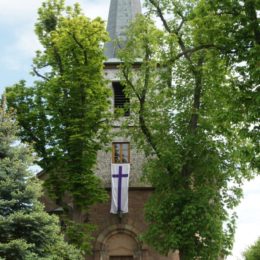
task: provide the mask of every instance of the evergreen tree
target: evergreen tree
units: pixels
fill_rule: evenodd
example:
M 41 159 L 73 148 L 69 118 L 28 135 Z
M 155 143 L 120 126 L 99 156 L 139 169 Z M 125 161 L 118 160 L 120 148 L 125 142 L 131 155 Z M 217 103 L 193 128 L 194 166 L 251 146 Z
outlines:
M 77 260 L 82 259 L 80 252 L 72 246 L 65 242 L 59 226 L 59 221 L 57 217 L 50 215 L 44 211 L 44 206 L 38 201 L 41 194 L 41 188 L 39 182 L 27 168 L 32 165 L 32 150 L 26 145 L 18 143 L 17 128 L 11 114 L 7 113 L 4 108 L 0 108 L 0 258 L 8 260 L 37 260 L 41 259 L 58 260 L 70 259 Z

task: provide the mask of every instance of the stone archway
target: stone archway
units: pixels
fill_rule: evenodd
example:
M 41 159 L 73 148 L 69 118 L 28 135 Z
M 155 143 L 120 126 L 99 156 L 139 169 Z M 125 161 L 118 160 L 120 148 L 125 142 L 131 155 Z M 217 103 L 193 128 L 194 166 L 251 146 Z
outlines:
M 135 240 L 128 234 L 124 232 L 118 232 L 116 233 L 111 235 L 107 240 L 105 245 L 107 254 L 111 260 L 111 258 L 121 257 L 124 258 L 134 259 L 134 257 L 138 248 L 138 246 Z
M 137 260 L 142 260 L 143 251 L 145 250 L 142 246 L 139 240 L 138 242 L 137 235 L 138 233 L 132 226 L 119 224 L 115 225 L 109 227 L 105 230 L 98 236 L 97 241 L 95 247 L 95 260 L 114 260 L 118 259 L 126 260 L 130 259 Z

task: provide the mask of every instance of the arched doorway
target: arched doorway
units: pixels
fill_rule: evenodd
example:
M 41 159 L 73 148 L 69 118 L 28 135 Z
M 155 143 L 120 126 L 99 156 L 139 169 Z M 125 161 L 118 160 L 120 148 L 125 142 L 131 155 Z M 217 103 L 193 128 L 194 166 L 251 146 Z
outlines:
M 109 237 L 106 242 L 106 247 L 107 255 L 109 256 L 109 260 L 129 260 L 134 259 L 134 255 L 135 255 L 138 248 L 138 246 L 135 240 L 128 234 L 124 232 L 118 232 Z
M 115 225 L 112 227 L 110 227 L 99 235 L 96 246 L 96 255 L 95 259 L 106 260 L 142 260 L 142 247 L 140 243 L 137 238 L 137 234 L 130 226 L 126 225 L 123 226 L 119 225 Z

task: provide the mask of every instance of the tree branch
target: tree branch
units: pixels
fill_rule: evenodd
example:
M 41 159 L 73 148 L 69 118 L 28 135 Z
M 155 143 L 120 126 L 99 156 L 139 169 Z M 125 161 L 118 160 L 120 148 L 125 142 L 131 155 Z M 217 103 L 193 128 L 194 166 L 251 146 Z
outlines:
M 164 17 L 163 13 L 160 7 L 159 8 L 159 4 L 154 0 L 149 0 L 152 5 L 156 8 L 157 13 L 163 24 L 165 29 L 168 33 L 172 33 L 172 31 L 169 26 L 165 18 Z
M 195 72 L 194 76 L 195 80 L 195 84 L 193 98 L 192 114 L 190 120 L 188 128 L 189 128 L 191 134 L 194 135 L 196 132 L 198 125 L 199 115 L 199 111 L 201 102 L 202 82 L 202 67 L 204 60 L 204 55 L 201 54 L 200 59 L 199 57 L 198 63 L 196 67 L 198 68 Z M 190 177 L 192 173 L 192 164 L 191 166 L 189 162 L 186 162 L 182 167 L 181 174 L 182 176 L 185 180 L 184 184 L 186 188 L 190 187 Z M 188 150 L 187 157 L 193 156 L 192 155 L 192 149 Z
M 78 40 L 76 37 L 77 36 L 73 33 L 69 33 L 72 37 L 75 42 L 80 48 L 81 49 L 82 49 L 84 57 L 84 64 L 87 64 L 87 55 L 86 51 L 84 47 Z
M 124 66 L 122 71 L 123 73 L 124 78 L 127 84 L 128 85 L 129 85 L 134 92 L 140 102 L 141 98 L 135 87 L 131 81 L 128 76 L 128 72 L 126 67 Z
M 184 50 L 184 52 L 182 52 L 176 55 L 171 61 L 172 62 L 176 61 L 177 60 L 183 56 L 191 54 L 200 50 L 212 48 L 216 48 L 218 47 L 212 44 L 205 44 L 203 45 L 202 45 L 192 48 Z
M 145 110 L 146 96 L 149 85 L 150 75 L 150 70 L 149 66 L 146 66 L 145 69 L 144 86 L 142 92 L 141 97 L 139 100 L 140 104 L 139 115 L 139 122 L 141 130 L 143 133 L 146 139 L 147 143 L 151 146 L 158 158 L 161 158 L 161 155 L 157 148 L 157 146 L 153 139 L 152 133 L 151 132 L 148 127 L 146 123 L 145 116 Z M 150 58 L 151 52 L 149 48 L 148 44 L 146 44 L 145 51 L 145 62 L 149 62 Z
M 84 46 L 79 42 L 74 33 L 69 33 L 69 35 L 71 35 L 76 44 L 83 50 L 84 50 Z
M 62 75 L 64 71 L 61 57 L 58 52 L 57 48 L 53 45 L 54 55 L 56 59 L 59 69 L 61 75 Z
M 181 49 L 184 57 L 189 61 L 189 65 L 191 70 L 193 73 L 194 75 L 196 72 L 196 70 L 190 57 L 189 52 L 188 52 L 186 47 L 181 37 L 182 36 L 177 35 L 178 39 L 178 42 Z
M 152 5 L 156 8 L 157 13 L 163 24 L 165 29 L 168 33 L 172 34 L 172 33 L 176 35 L 178 39 L 178 43 L 181 49 L 182 53 L 183 54 L 179 57 L 183 56 L 189 61 L 190 67 L 193 73 L 195 73 L 195 68 L 191 59 L 190 58 L 189 53 L 190 55 L 190 51 L 188 51 L 180 35 L 178 30 L 175 31 L 171 30 L 171 29 L 168 24 L 158 3 L 154 0 L 149 0 Z M 183 19 L 184 20 L 185 20 L 182 14 L 180 14 Z
M 245 11 L 249 19 L 254 35 L 255 40 L 258 45 L 260 45 L 260 30 L 259 23 L 257 18 L 256 7 L 255 5 L 256 1 L 250 0 L 244 0 L 245 6 Z
M 200 103 L 202 87 L 202 65 L 204 61 L 204 57 L 205 56 L 201 55 L 198 61 L 198 63 L 196 67 L 198 68 L 196 74 L 194 75 L 195 79 L 195 85 L 193 97 L 193 108 L 192 106 L 193 112 L 190 120 L 189 127 L 192 133 L 196 133 L 195 132 L 198 126 L 198 120 L 199 116 L 198 114 L 200 107 Z
M 177 33 L 179 33 L 181 29 L 185 22 L 185 20 L 183 17 L 177 29 L 176 30 Z
M 74 49 L 72 50 L 72 54 L 74 58 L 75 59 L 77 64 L 81 64 L 80 63 L 78 59 Z
M 33 67 L 33 72 L 39 77 L 47 81 L 51 80 L 50 79 L 44 76 L 37 71 L 35 67 Z

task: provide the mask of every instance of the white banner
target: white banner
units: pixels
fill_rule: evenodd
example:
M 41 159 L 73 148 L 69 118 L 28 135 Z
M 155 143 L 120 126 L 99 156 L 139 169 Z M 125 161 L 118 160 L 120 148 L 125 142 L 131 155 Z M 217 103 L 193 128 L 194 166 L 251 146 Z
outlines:
M 111 202 L 111 208 L 110 212 L 114 214 L 123 213 L 127 213 L 128 211 L 128 190 L 129 180 L 130 168 L 130 164 L 111 164 L 111 191 L 112 195 Z

